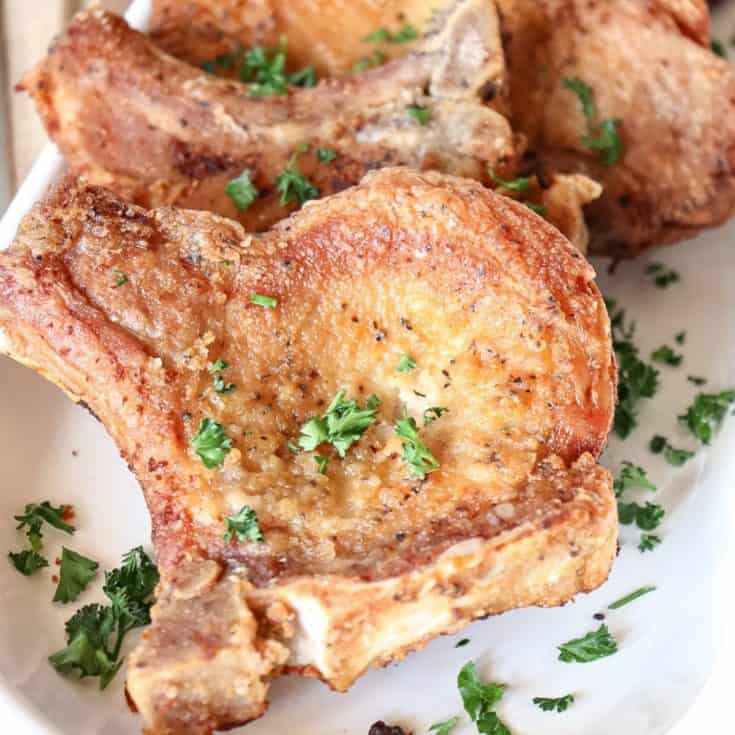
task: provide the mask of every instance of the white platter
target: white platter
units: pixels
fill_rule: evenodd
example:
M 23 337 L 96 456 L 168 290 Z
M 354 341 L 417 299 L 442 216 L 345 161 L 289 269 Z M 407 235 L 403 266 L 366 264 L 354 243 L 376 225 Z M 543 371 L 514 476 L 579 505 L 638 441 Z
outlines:
M 625 443 L 613 438 L 603 461 L 616 472 L 622 459 L 641 463 L 660 488 L 656 499 L 668 509 L 660 534 L 664 541 L 653 553 L 641 554 L 636 548 L 637 532 L 623 529 L 621 552 L 609 581 L 599 590 L 561 609 L 517 611 L 471 625 L 462 635 L 437 640 L 399 665 L 367 674 L 348 694 L 334 694 L 318 682 L 289 677 L 273 684 L 270 712 L 245 730 L 252 735 L 366 735 L 371 723 L 380 718 L 421 734 L 434 722 L 461 711 L 455 680 L 459 668 L 472 658 L 484 676 L 509 685 L 499 711 L 515 735 L 620 735 L 657 735 L 669 731 L 692 703 L 712 667 L 715 642 L 713 615 L 719 576 L 714 574 L 733 526 L 732 478 L 735 474 L 735 421 L 726 425 L 712 446 L 681 468 L 673 468 L 647 450 L 647 442 L 655 432 L 669 436 L 676 445 L 694 447 L 676 421 L 698 389 L 686 381 L 686 374 L 705 375 L 709 392 L 735 386 L 735 252 L 735 222 L 691 242 L 621 266 L 613 277 L 601 275 L 602 291 L 623 303 L 639 325 L 636 340 L 644 355 L 686 329 L 685 360 L 680 368 L 661 367 L 662 390 L 643 408 L 640 427 Z M 50 531 L 44 537 L 51 559 L 65 542 L 110 569 L 131 546 L 148 543 L 149 521 L 138 487 L 100 425 L 38 376 L 6 359 L 0 360 L 0 550 L 20 549 L 23 539 L 11 518 L 28 502 L 44 500 L 75 505 L 78 531 L 71 542 Z M 70 606 L 52 606 L 52 570 L 43 570 L 28 580 L 6 563 L 0 563 L 0 722 L 15 722 L 10 732 L 58 735 L 131 735 L 139 732 L 139 720 L 125 707 L 122 673 L 103 694 L 91 683 L 66 680 L 50 669 L 45 657 L 63 645 L 63 623 L 78 606 L 99 598 L 99 583 Z M 645 584 L 656 584 L 655 592 L 607 616 L 608 625 L 621 644 L 617 655 L 589 665 L 559 663 L 555 646 L 598 626 L 592 616 L 612 601 Z M 19 219 L 63 168 L 52 145 L 43 154 L 0 224 L 0 250 L 11 242 Z M 665 290 L 656 289 L 644 274 L 645 264 L 655 259 L 679 270 L 683 281 Z M 578 702 L 563 715 L 543 713 L 530 703 L 533 696 L 555 696 L 574 691 Z M 127 16 L 144 28 L 149 4 L 138 0 Z M 469 735 L 475 728 L 465 723 L 453 735 Z M 472 639 L 469 645 L 455 650 L 454 645 L 462 636 Z

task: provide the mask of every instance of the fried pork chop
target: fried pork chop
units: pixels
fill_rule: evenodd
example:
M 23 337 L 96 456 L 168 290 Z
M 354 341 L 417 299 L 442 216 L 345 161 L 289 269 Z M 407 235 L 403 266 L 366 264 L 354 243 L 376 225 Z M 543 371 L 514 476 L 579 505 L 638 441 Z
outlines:
M 709 50 L 709 13 L 703 0 L 498 0 L 514 130 L 525 137 L 531 150 L 546 170 L 587 175 L 603 185 L 604 194 L 586 207 L 592 252 L 621 256 L 633 256 L 652 246 L 685 239 L 732 216 L 735 205 L 735 78 L 730 65 Z M 162 48 L 193 63 L 289 32 L 298 37 L 296 18 L 309 29 L 310 45 L 295 44 L 294 59 L 300 64 L 315 63 L 331 74 L 342 74 L 377 45 L 360 41 L 381 26 L 396 32 L 406 20 L 421 28 L 429 7 L 445 8 L 449 0 L 436 0 L 420 10 L 412 0 L 356 0 L 346 12 L 340 0 L 231 0 L 224 4 L 207 0 L 156 0 L 152 34 Z M 564 78 L 579 78 L 592 88 L 599 119 L 617 119 L 625 153 L 620 163 L 608 166 L 582 141 L 588 132 L 578 99 L 561 85 Z M 381 51 L 394 54 L 405 48 L 400 44 L 382 43 Z M 333 16 L 350 16 L 350 28 L 343 30 Z M 259 17 L 259 36 L 244 20 Z
M 501 113 L 505 102 L 504 64 L 495 8 L 482 0 L 457 0 L 450 13 L 441 16 L 413 55 L 363 73 L 326 81 L 313 88 L 292 87 L 288 93 L 251 97 L 243 84 L 221 80 L 162 53 L 147 37 L 129 28 L 122 19 L 99 10 L 81 13 L 57 41 L 47 57 L 25 81 L 51 136 L 59 145 L 73 172 L 96 184 L 108 186 L 127 199 L 149 208 L 169 204 L 211 211 L 237 219 L 250 230 L 263 230 L 295 207 L 283 205 L 276 177 L 287 168 L 305 177 L 317 190 L 307 196 L 327 195 L 358 182 L 368 170 L 390 165 L 430 168 L 487 181 L 489 165 L 501 176 L 513 165 L 518 152 L 509 123 Z M 261 195 L 246 209 L 240 211 L 226 192 L 227 183 L 246 169 Z M 337 154 L 332 162 L 319 161 L 319 147 Z
M 589 263 L 550 225 L 523 206 L 468 180 L 400 168 L 371 173 L 359 186 L 308 205 L 264 234 L 248 235 L 238 223 L 204 212 L 138 208 L 99 188 L 65 181 L 26 217 L 10 250 L 0 255 L 0 344 L 2 351 L 46 376 L 98 415 L 141 483 L 153 519 L 153 541 L 161 575 L 152 625 L 128 661 L 127 686 L 148 734 L 200 735 L 262 715 L 270 679 L 288 670 L 314 675 L 343 691 L 369 667 L 397 660 L 439 634 L 456 631 L 472 619 L 527 605 L 555 606 L 605 581 L 615 552 L 617 516 L 609 472 L 596 463 L 614 415 L 615 375 L 608 318 Z M 301 443 L 311 419 L 330 412 L 341 391 L 343 399 L 374 410 L 374 418 L 342 453 L 326 441 L 309 450 Z M 227 520 L 241 512 L 254 513 L 264 538 L 226 535 Z M 416 443 L 405 438 L 408 418 L 415 419 Z M 220 393 L 211 373 L 217 368 L 226 381 Z M 207 425 L 213 444 L 198 444 Z M 416 366 L 411 370 L 397 368 L 409 356 Z

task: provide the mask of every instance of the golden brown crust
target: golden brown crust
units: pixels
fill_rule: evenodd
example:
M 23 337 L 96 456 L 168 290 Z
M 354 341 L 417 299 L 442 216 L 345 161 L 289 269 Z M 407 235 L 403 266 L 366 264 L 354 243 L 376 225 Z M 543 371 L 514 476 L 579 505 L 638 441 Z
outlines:
M 464 179 L 386 168 L 368 176 L 360 186 L 311 204 L 263 235 L 248 236 L 238 224 L 204 212 L 144 209 L 125 204 L 103 189 L 64 182 L 24 220 L 14 246 L 0 257 L 0 340 L 3 351 L 43 373 L 98 414 L 140 480 L 153 518 L 154 542 L 163 580 L 153 626 L 131 659 L 128 688 L 151 733 L 202 733 L 261 714 L 269 680 L 285 667 L 314 672 L 337 689 L 345 689 L 371 665 L 387 663 L 476 617 L 530 604 L 555 605 L 604 581 L 615 553 L 616 511 L 609 473 L 596 464 L 614 415 L 615 375 L 608 320 L 590 265 L 554 228 L 519 204 Z M 383 401 L 376 421 L 342 459 L 332 457 L 326 475 L 319 475 L 311 453 L 291 454 L 286 444 L 341 388 L 362 402 L 373 392 Z M 420 432 L 441 466 L 421 482 L 411 477 L 393 427 L 404 405 L 418 420 L 429 405 L 449 410 Z M 188 445 L 204 417 L 222 423 L 235 445 L 221 469 L 205 469 Z M 256 510 L 267 543 L 223 542 L 224 519 L 246 504 Z M 237 388 L 224 396 L 213 391 L 208 365 L 219 356 L 231 364 L 225 375 Z M 253 292 L 278 298 L 272 311 L 249 303 Z M 405 374 L 395 370 L 402 355 L 415 357 L 417 368 Z M 209 681 L 198 681 L 198 660 L 212 660 Z M 226 608 L 232 624 L 219 629 L 211 616 Z M 235 692 L 230 674 L 242 666 L 243 686 Z M 128 279 L 119 287 L 115 268 Z

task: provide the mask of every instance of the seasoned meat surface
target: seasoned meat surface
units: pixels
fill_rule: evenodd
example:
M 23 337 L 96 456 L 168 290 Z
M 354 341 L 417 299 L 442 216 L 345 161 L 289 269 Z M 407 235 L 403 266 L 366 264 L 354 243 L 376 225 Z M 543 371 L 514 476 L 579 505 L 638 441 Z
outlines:
M 386 168 L 368 175 L 361 185 L 308 205 L 264 234 L 250 235 L 237 223 L 205 212 L 138 208 L 99 188 L 65 181 L 23 221 L 14 246 L 0 256 L 0 349 L 42 373 L 99 416 L 142 485 L 153 519 L 153 540 L 162 576 L 152 626 L 129 661 L 128 688 L 149 733 L 203 733 L 262 715 L 269 679 L 283 671 L 304 671 L 344 690 L 369 666 L 391 661 L 476 617 L 530 604 L 555 605 L 604 581 L 615 553 L 616 511 L 609 473 L 596 464 L 614 416 L 615 377 L 608 318 L 589 264 L 556 230 L 522 205 L 465 179 Z M 323 414 L 339 391 L 363 407 L 374 394 L 380 401 L 374 421 L 343 454 L 324 442 L 313 451 L 292 451 L 307 420 Z M 412 470 L 396 426 L 406 416 L 415 418 L 418 436 L 439 465 L 422 478 Z M 228 440 L 219 461 L 205 467 L 194 439 L 206 421 L 216 422 Z M 265 542 L 225 537 L 226 520 L 246 507 L 255 512 Z M 414 370 L 397 370 L 404 356 L 416 361 Z M 233 388 L 218 393 L 212 372 Z M 331 456 L 323 475 L 315 456 Z
M 498 0 L 511 103 L 513 129 L 526 138 L 529 148 L 544 171 L 585 174 L 603 184 L 603 195 L 586 206 L 592 251 L 617 256 L 632 256 L 652 246 L 685 239 L 730 217 L 735 205 L 735 78 L 729 65 L 709 50 L 709 13 L 704 0 Z M 176 3 L 158 0 L 153 38 L 172 53 L 198 64 L 216 49 L 203 44 L 197 28 L 220 28 L 218 53 L 227 53 L 258 39 L 240 19 L 252 17 L 254 4 L 271 34 L 289 33 L 292 2 L 232 0 L 225 10 L 211 0 Z M 329 14 L 341 11 L 341 3 L 303 1 L 293 8 L 318 42 L 311 56 L 299 47 L 293 61 L 320 64 L 333 74 L 342 74 L 376 45 L 358 41 L 380 26 L 396 31 L 407 20 L 421 28 L 426 16 L 412 3 L 362 1 L 350 4 L 349 46 L 335 36 Z M 578 77 L 592 88 L 598 119 L 617 119 L 625 153 L 621 162 L 607 167 L 583 141 L 588 129 L 577 97 L 561 86 L 564 78 Z M 379 48 L 395 55 L 405 48 L 400 44 L 383 43 Z M 438 1 L 425 7 L 448 5 Z

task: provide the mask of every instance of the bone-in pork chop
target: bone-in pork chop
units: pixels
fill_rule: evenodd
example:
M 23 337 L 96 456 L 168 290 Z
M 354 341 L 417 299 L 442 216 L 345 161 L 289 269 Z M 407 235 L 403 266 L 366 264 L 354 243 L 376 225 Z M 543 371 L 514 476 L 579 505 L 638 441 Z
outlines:
M 238 223 L 205 212 L 144 209 L 124 203 L 106 190 L 66 181 L 26 217 L 10 250 L 0 255 L 0 349 L 49 378 L 99 416 L 142 485 L 153 520 L 153 540 L 161 575 L 153 621 L 127 665 L 127 686 L 148 734 L 204 734 L 263 714 L 269 680 L 285 671 L 301 671 L 344 691 L 370 666 L 385 664 L 478 617 L 528 605 L 556 606 L 605 581 L 615 552 L 617 516 L 609 472 L 596 463 L 610 427 L 616 396 L 608 317 L 588 263 L 554 228 L 526 208 L 469 180 L 400 168 L 371 173 L 359 186 L 310 204 L 266 233 L 249 236 Z

